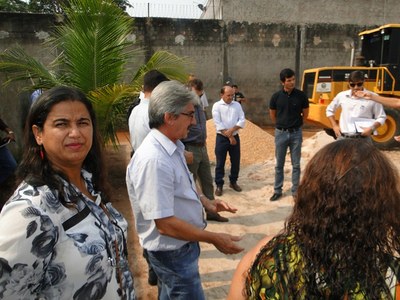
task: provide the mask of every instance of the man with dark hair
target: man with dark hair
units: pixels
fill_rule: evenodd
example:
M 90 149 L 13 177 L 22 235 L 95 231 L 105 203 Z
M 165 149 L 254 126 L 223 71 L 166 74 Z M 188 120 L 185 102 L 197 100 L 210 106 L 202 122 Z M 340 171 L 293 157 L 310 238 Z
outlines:
M 382 104 L 371 101 L 367 98 L 362 97 L 358 97 L 356 93 L 362 91 L 374 94 L 374 93 L 367 91 L 364 86 L 365 77 L 363 71 L 352 71 L 349 76 L 349 90 L 343 91 L 337 94 L 330 104 L 327 107 L 326 114 L 332 125 L 336 138 L 341 139 L 343 138 L 362 139 L 372 143 L 371 136 L 377 128 L 385 123 L 386 115 Z M 358 127 L 356 123 L 363 119 L 369 121 L 362 128 Z M 341 112 L 339 121 L 339 125 L 335 118 L 335 113 L 338 108 L 341 108 Z
M 303 122 L 307 119 L 309 110 L 309 105 L 307 96 L 301 91 L 295 88 L 295 74 L 293 70 L 287 68 L 280 71 L 280 80 L 283 88 L 272 95 L 269 106 L 269 112 L 271 120 L 275 123 L 275 155 L 276 161 L 275 172 L 274 193 L 269 201 L 275 201 L 281 198 L 284 179 L 284 167 L 287 151 L 289 148 L 292 166 L 292 187 L 291 189 L 293 197 L 296 197 L 297 190 L 299 183 L 301 170 L 300 166 L 302 139 L 302 128 Z
M 196 124 L 190 127 L 188 135 L 186 138 L 181 140 L 185 146 L 185 150 L 193 153 L 193 161 L 187 164 L 194 177 L 194 179 L 199 181 L 201 189 L 205 196 L 210 200 L 214 200 L 214 190 L 210 163 L 207 151 L 206 142 L 207 137 L 206 126 L 206 116 L 204 110 L 201 108 L 200 103 L 195 105 L 195 114 Z M 195 78 L 195 79 L 190 80 L 188 84 L 196 95 L 200 98 L 203 93 L 203 82 L 199 79 Z M 221 222 L 226 222 L 230 220 L 217 213 L 207 212 L 207 220 L 211 220 Z
M 203 87 L 201 87 L 202 93 L 200 97 L 200 103 L 202 107 L 202 108 L 206 113 L 206 108 L 209 106 L 208 99 L 204 90 L 203 91 Z M 189 74 L 188 86 L 191 87 L 190 84 L 191 81 L 194 80 L 198 80 L 194 74 Z M 206 114 L 206 119 L 207 117 L 207 112 Z M 202 82 L 201 84 L 203 84 Z M 201 83 L 201 80 L 200 81 Z
M 241 105 L 244 102 L 248 101 L 247 100 L 242 92 L 239 91 L 238 85 L 234 84 L 233 83 L 232 87 L 234 90 L 234 95 L 233 100 L 239 102 Z
M 213 105 L 212 112 L 213 120 L 215 124 L 217 134 L 216 137 L 215 153 L 216 157 L 215 178 L 216 187 L 215 196 L 222 196 L 223 192 L 225 169 L 225 165 L 227 153 L 229 153 L 231 164 L 231 168 L 229 178 L 231 188 L 238 192 L 242 192 L 242 188 L 237 183 L 240 167 L 240 140 L 238 130 L 244 128 L 245 122 L 245 116 L 241 105 L 237 102 L 233 101 L 234 92 L 232 87 L 226 85 L 221 90 L 221 100 L 217 102 Z
M 169 80 L 164 74 L 156 70 L 150 70 L 144 75 L 143 94 L 144 92 L 143 98 L 137 106 L 133 108 L 128 121 L 129 125 L 130 139 L 133 150 L 135 152 L 150 131 L 149 124 L 148 108 L 149 104 L 149 100 L 151 93 L 156 86 L 161 82 Z

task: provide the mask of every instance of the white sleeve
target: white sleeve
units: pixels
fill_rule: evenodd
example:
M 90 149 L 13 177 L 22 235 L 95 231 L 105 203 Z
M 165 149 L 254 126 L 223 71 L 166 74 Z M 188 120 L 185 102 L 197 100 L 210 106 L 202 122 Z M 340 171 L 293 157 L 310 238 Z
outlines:
M 331 102 L 327 107 L 326 110 L 326 116 L 329 117 L 334 116 L 336 111 L 339 106 L 339 99 L 338 94 Z

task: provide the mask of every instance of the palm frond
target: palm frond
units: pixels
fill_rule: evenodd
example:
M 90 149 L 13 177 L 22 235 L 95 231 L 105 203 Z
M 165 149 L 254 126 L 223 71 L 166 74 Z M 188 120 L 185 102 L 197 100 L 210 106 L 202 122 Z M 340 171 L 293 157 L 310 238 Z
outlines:
M 7 80 L 3 83 L 6 85 L 12 82 L 23 80 L 31 80 L 34 89 L 39 86 L 42 88 L 49 88 L 59 84 L 64 84 L 60 82 L 55 73 L 50 71 L 46 66 L 34 58 L 28 55 L 22 47 L 16 46 L 15 48 L 6 50 L 0 53 L 0 72 L 4 72 L 7 76 Z
M 102 137 L 105 142 L 111 141 L 113 145 L 117 145 L 119 142 L 116 134 L 117 126 L 116 122 L 121 115 L 126 116 L 126 111 L 127 103 L 132 101 L 133 97 L 139 93 L 133 87 L 125 84 L 115 84 L 102 87 L 94 91 L 92 91 L 87 95 L 92 102 L 95 110 L 99 125 L 99 129 L 103 136 Z
M 65 7 L 66 21 L 65 25 L 57 28 L 55 34 L 53 41 L 53 45 L 63 50 L 62 60 L 62 64 L 69 75 L 71 82 L 86 92 L 93 90 L 105 85 L 119 82 L 122 78 L 127 60 L 133 53 L 128 48 L 133 44 L 127 39 L 133 28 L 133 19 L 126 14 L 111 0 L 88 0 L 84 1 L 76 0 L 71 0 L 68 7 Z
M 146 64 L 141 66 L 136 73 L 131 83 L 136 89 L 140 88 L 143 84 L 143 80 L 144 74 L 150 70 L 155 69 L 161 72 L 165 75 L 170 79 L 179 81 L 183 83 L 187 82 L 188 74 L 188 70 L 193 69 L 193 62 L 189 58 L 185 57 L 180 57 L 167 51 L 156 51 Z

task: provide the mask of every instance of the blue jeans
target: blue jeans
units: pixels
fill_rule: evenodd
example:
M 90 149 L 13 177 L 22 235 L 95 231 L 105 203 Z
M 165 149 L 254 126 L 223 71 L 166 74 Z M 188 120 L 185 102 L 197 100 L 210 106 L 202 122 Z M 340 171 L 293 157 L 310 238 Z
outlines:
M 240 167 L 240 139 L 238 134 L 234 136 L 236 140 L 236 145 L 231 145 L 228 138 L 218 133 L 216 139 L 215 153 L 216 157 L 215 178 L 215 182 L 217 186 L 223 186 L 224 182 L 225 170 L 225 165 L 227 153 L 229 153 L 231 165 L 231 168 L 229 177 L 230 183 L 236 183 L 238 178 Z
M 282 189 L 284 178 L 284 168 L 285 160 L 288 148 L 289 148 L 292 167 L 292 186 L 291 190 L 293 195 L 296 194 L 300 179 L 301 168 L 300 167 L 301 152 L 302 140 L 302 130 L 301 127 L 298 131 L 290 133 L 290 132 L 275 129 L 275 155 L 276 159 L 275 174 L 274 193 L 282 194 Z
M 7 178 L 13 174 L 17 166 L 17 164 L 13 156 L 7 147 L 8 146 L 5 146 L 0 148 L 0 184 L 4 182 Z
M 180 248 L 180 249 L 168 251 L 147 251 L 149 261 L 158 277 L 158 299 L 163 300 L 171 299 L 175 300 L 201 300 L 205 299 L 200 277 L 198 265 L 198 261 L 200 253 L 200 248 L 198 242 L 189 242 Z

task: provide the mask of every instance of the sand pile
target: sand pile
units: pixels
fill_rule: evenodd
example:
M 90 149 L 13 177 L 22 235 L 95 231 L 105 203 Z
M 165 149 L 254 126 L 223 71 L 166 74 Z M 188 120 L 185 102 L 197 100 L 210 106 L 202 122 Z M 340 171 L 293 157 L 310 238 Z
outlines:
M 316 152 L 329 143 L 333 142 L 334 138 L 325 133 L 325 131 L 321 131 L 316 133 L 311 137 L 307 139 L 303 138 L 302 151 L 302 158 L 307 160 L 311 158 Z
M 241 144 L 241 165 L 243 166 L 266 161 L 274 158 L 274 137 L 250 121 L 246 120 L 245 128 L 240 130 L 239 132 Z M 216 132 L 214 123 L 212 119 L 207 121 L 207 149 L 210 161 L 215 163 L 215 148 Z M 227 163 L 229 163 L 229 158 L 227 158 Z

